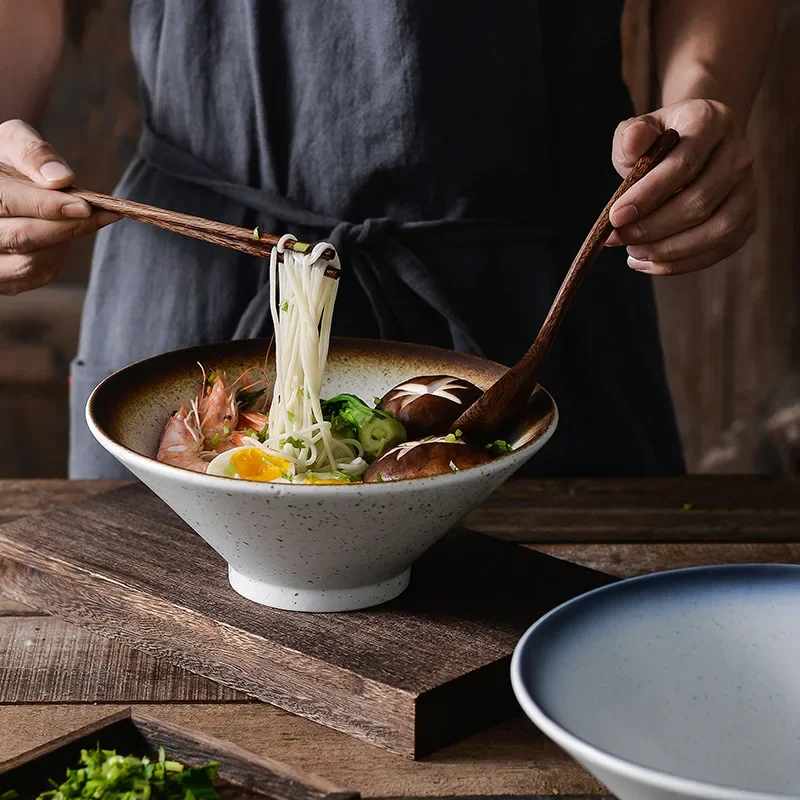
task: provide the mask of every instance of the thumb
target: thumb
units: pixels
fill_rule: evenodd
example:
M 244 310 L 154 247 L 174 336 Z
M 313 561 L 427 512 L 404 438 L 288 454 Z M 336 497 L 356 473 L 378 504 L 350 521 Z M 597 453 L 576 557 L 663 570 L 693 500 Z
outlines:
M 612 149 L 612 161 L 615 168 L 621 176 L 625 177 L 639 159 L 649 148 L 664 129 L 660 121 L 651 115 L 645 115 L 624 121 L 617 128 L 615 132 Z
M 14 168 L 38 185 L 48 189 L 59 189 L 71 185 L 75 176 L 71 169 L 51 144 L 43 140 L 35 129 L 20 120 L 10 120 L 0 124 L 0 161 Z

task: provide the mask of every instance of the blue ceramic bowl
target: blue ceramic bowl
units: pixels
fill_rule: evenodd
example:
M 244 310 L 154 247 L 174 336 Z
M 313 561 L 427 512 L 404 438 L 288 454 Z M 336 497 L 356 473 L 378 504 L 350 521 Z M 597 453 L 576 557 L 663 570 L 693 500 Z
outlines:
M 531 720 L 622 800 L 783 800 L 800 797 L 800 565 L 734 565 L 677 570 L 626 580 L 585 594 L 554 609 L 531 627 L 519 643 L 512 662 L 512 684 L 520 704 Z

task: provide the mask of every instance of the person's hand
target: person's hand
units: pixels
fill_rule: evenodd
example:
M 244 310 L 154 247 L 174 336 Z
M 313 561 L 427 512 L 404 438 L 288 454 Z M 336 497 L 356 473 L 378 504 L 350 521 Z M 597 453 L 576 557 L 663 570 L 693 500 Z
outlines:
M 41 139 L 35 130 L 18 119 L 0 123 L 0 162 L 12 167 L 34 181 L 34 186 L 0 176 L 0 295 L 12 295 L 47 284 L 58 274 L 66 258 L 70 242 L 76 237 L 92 233 L 101 227 L 117 220 L 119 216 L 105 212 L 93 213 L 87 202 L 55 190 L 71 185 L 75 175 L 51 145 Z
M 662 162 L 618 199 L 611 210 L 610 219 L 614 228 L 607 245 L 626 245 L 630 268 L 654 275 L 674 275 L 707 268 L 736 252 L 746 243 L 756 226 L 756 196 L 753 172 L 753 157 L 737 125 L 732 111 L 722 103 L 708 100 L 687 100 L 621 123 L 615 132 L 612 159 L 619 174 L 625 176 L 663 130 L 674 127 L 681 136 L 680 142 Z

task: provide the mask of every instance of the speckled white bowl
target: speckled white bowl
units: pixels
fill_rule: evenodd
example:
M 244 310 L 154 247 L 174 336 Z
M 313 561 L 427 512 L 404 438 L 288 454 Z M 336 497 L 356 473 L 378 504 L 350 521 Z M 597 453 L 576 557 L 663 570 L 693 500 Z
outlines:
M 512 659 L 512 684 L 518 700 L 532 721 L 608 787 L 619 800 L 800 800 L 800 566 L 751 564 L 691 568 L 657 573 L 609 585 L 566 602 L 537 621 L 522 638 Z
M 199 364 L 234 375 L 263 364 L 268 342 L 264 339 L 205 345 L 160 355 L 126 367 L 99 384 L 86 406 L 87 424 L 99 442 L 192 527 L 228 563 L 230 584 L 237 592 L 258 603 L 289 610 L 324 612 L 352 610 L 380 604 L 397 596 L 407 587 L 413 562 L 547 443 L 557 425 L 557 411 L 551 396 L 541 388 L 534 394 L 527 417 L 509 438 L 516 450 L 486 465 L 446 475 L 396 482 L 339 486 L 256 483 L 190 472 L 154 460 L 159 436 L 171 412 L 197 394 Z M 333 340 L 323 390 L 324 397 L 347 391 L 369 400 L 415 375 L 448 374 L 464 378 L 485 389 L 506 369 L 492 362 L 442 349 L 370 340 Z

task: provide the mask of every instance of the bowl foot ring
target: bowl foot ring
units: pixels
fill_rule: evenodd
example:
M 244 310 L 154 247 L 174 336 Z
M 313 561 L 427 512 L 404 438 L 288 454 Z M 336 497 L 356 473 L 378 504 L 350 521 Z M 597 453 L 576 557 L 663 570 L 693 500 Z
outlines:
M 362 609 L 382 604 L 399 596 L 409 586 L 411 570 L 406 570 L 398 575 L 376 584 L 338 589 L 303 589 L 274 584 L 249 578 L 229 567 L 229 581 L 235 591 L 251 601 L 277 609 L 306 612 L 338 612 Z

